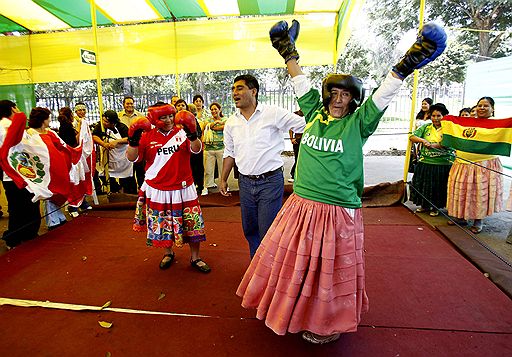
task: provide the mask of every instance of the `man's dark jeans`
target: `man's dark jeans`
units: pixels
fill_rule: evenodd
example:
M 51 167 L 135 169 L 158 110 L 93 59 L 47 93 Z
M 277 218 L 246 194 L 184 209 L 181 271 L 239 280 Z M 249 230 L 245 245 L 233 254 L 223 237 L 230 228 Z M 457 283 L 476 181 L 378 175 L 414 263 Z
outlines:
M 256 179 L 252 179 L 241 174 L 239 178 L 239 189 L 243 231 L 249 245 L 251 259 L 253 257 L 262 240 L 278 213 L 282 205 L 284 189 L 284 181 L 282 169 L 270 176 Z

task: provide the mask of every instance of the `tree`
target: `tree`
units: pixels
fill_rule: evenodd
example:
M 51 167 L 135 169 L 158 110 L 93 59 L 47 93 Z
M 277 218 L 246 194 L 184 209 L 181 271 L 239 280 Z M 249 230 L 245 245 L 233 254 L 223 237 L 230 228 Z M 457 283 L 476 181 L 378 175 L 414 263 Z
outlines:
M 512 27 L 512 2 L 508 0 L 432 0 L 427 2 L 426 9 L 425 21 L 441 19 L 448 28 L 461 29 L 460 41 L 469 45 L 476 44 L 474 54 L 480 60 L 496 57 L 497 54 L 501 55 L 510 54 L 508 43 L 512 37 L 506 34 Z M 398 4 L 396 0 L 371 0 L 366 3 L 365 8 L 371 21 L 371 25 L 374 31 L 392 43 L 396 43 L 401 35 L 410 29 L 417 28 L 419 23 L 418 17 L 419 1 L 400 0 Z
M 487 60 L 494 57 L 498 53 L 501 46 L 506 45 L 504 43 L 512 38 L 510 34 L 506 35 L 506 31 L 512 27 L 512 2 L 509 0 L 433 0 L 431 3 L 431 9 L 440 8 L 444 9 L 439 15 L 445 23 L 454 27 L 471 28 L 477 30 L 470 32 L 467 37 L 478 37 L 478 54 L 477 61 Z

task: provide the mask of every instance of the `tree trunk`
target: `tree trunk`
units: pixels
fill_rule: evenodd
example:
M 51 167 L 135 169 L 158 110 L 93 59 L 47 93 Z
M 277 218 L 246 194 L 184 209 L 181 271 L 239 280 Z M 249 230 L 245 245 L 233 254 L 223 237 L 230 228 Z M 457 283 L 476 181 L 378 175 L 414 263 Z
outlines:
M 126 95 L 133 95 L 133 86 L 132 86 L 130 78 L 124 78 L 123 81 L 123 93 Z

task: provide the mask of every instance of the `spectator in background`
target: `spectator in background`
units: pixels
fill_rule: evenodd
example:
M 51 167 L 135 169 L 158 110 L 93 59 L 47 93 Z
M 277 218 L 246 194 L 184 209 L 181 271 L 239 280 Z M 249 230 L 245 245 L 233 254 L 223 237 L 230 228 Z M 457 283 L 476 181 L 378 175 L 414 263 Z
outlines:
M 412 180 L 411 197 L 411 201 L 420 207 L 415 212 L 421 212 L 430 211 L 430 216 L 436 216 L 439 214 L 438 209 L 444 208 L 446 204 L 447 194 L 447 185 L 449 172 L 452 165 L 453 151 L 445 148 L 441 145 L 442 137 L 441 119 L 449 113 L 444 104 L 438 103 L 430 106 L 430 117 L 433 122 L 425 124 L 419 128 L 410 136 L 409 140 L 414 143 L 421 143 L 422 147 Z
M 470 117 L 472 117 L 476 118 L 477 116 L 477 105 L 473 106 L 470 110 Z
M 119 120 L 129 128 L 134 120 L 138 117 L 143 117 L 144 115 L 140 112 L 136 110 L 134 104 L 134 100 L 132 96 L 125 96 L 123 100 L 123 109 L 118 114 Z M 133 163 L 133 174 L 137 182 L 137 186 L 140 190 L 140 188 L 144 180 L 144 161 Z
M 75 114 L 73 120 L 73 127 L 76 129 L 81 121 L 86 119 L 87 109 L 85 103 L 81 102 L 77 102 L 74 108 L 74 110 Z
M 176 102 L 180 99 L 179 96 L 175 95 L 173 95 L 171 99 L 171 105 L 175 106 Z
M 429 109 L 433 102 L 432 98 L 427 97 L 422 100 L 421 106 L 421 110 L 417 113 L 416 118 L 416 123 L 415 127 L 418 128 L 426 123 L 430 118 L 429 117 L 429 113 L 430 115 Z
M 0 169 L 0 175 L 4 189 L 7 202 L 8 220 L 8 226 L 7 230 L 3 232 L 2 238 L 8 247 L 12 248 L 27 240 L 30 240 L 38 236 L 41 220 L 39 201 L 31 202 L 34 195 L 25 188 L 19 189 L 9 176 L 8 176 Z M 8 127 L 11 125 L 11 120 L 15 114 L 20 112 L 15 103 L 9 100 L 0 100 L 0 146 L 3 144 Z
M 469 108 L 463 108 L 459 111 L 459 115 L 457 116 L 462 117 L 470 117 L 471 108 L 467 107 Z
M 292 144 L 293 148 L 294 156 L 294 162 L 290 171 L 290 179 L 288 179 L 288 182 L 293 183 L 295 178 L 295 171 L 300 145 L 300 141 L 302 137 L 302 133 L 295 133 L 291 130 L 290 129 L 289 134 L 290 140 Z M 293 112 L 301 117 L 305 116 L 304 115 L 301 110 L 300 110 Z
M 81 126 L 81 122 L 78 122 L 78 124 L 75 128 L 73 125 L 73 113 L 69 107 L 63 107 L 59 109 L 58 121 L 59 123 L 59 129 L 58 133 L 60 138 L 67 144 L 72 147 L 77 147 L 79 143 L 79 133 Z
M 123 100 L 123 110 L 121 110 L 118 114 L 119 120 L 128 127 L 129 127 L 134 120 L 135 118 L 144 116 L 142 113 L 136 110 L 134 104 L 134 100 L 132 96 L 125 96 Z
M 106 110 L 102 117 L 103 131 L 101 127 L 101 123 L 97 123 L 94 128 L 92 134 L 94 142 L 102 148 L 102 154 L 107 156 L 108 167 L 107 165 L 110 187 L 110 192 L 114 193 L 119 192 L 122 188 L 124 193 L 131 194 L 137 194 L 137 188 L 133 174 L 133 163 L 126 158 L 126 152 L 128 145 L 128 127 L 124 124 L 120 122 L 117 113 L 111 110 Z M 103 174 L 99 176 L 107 176 L 103 167 Z
M 197 113 L 196 117 L 199 121 L 200 122 L 205 120 L 211 117 L 211 113 L 204 107 L 204 101 L 203 97 L 199 94 L 195 94 L 193 98 L 193 103 L 196 107 L 197 109 Z
M 194 180 L 196 186 L 198 196 L 203 192 L 204 186 L 204 155 L 202 150 L 197 153 L 193 152 L 190 158 L 190 163 Z M 188 105 L 184 99 L 178 99 L 175 107 L 177 112 L 184 110 L 188 110 Z M 202 132 L 200 124 L 196 116 L 196 121 L 198 133 L 198 137 L 202 137 Z
M 220 103 L 214 102 L 210 104 L 210 110 L 212 117 L 204 119 L 205 128 L 203 138 L 205 149 L 205 187 L 202 194 L 208 194 L 208 188 L 216 188 L 215 179 L 215 171 L 216 163 L 219 170 L 223 167 L 222 166 L 224 147 L 223 134 L 224 126 L 226 121 L 222 112 Z
M 469 220 L 473 220 L 473 224 L 469 230 L 475 234 L 481 233 L 483 227 L 483 219 L 495 212 L 501 211 L 502 207 L 502 193 L 503 189 L 502 176 L 502 166 L 499 157 L 494 155 L 477 154 L 456 150 L 456 159 L 450 171 L 448 182 L 448 196 L 447 203 L 448 215 L 457 219 L 459 224 L 467 224 Z M 495 103 L 492 97 L 482 97 L 478 102 L 476 108 L 476 114 L 478 119 L 488 119 L 494 116 L 494 107 Z M 448 225 L 454 224 L 451 220 Z
M 58 120 L 60 124 L 58 134 L 61 139 L 68 145 L 72 147 L 77 147 L 79 144 L 79 134 L 81 129 L 82 121 L 78 122 L 78 126 L 74 129 L 73 124 L 73 115 L 71 109 L 68 107 L 64 107 L 59 110 Z M 50 199 L 45 201 L 45 206 L 46 212 L 55 212 L 53 216 L 48 216 L 47 222 L 48 228 L 53 228 L 65 222 L 65 217 L 60 216 L 61 212 L 57 208 Z M 68 206 L 68 213 L 75 219 L 79 214 L 77 209 L 88 210 L 93 209 L 85 197 L 78 207 L 70 204 Z

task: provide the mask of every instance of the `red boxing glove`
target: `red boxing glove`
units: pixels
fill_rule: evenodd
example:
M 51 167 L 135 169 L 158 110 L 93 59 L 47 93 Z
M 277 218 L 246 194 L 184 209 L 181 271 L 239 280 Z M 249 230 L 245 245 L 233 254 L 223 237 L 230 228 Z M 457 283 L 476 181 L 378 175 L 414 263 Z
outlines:
M 139 117 L 130 125 L 128 133 L 128 141 L 130 146 L 135 147 L 139 145 L 139 142 L 143 131 L 147 131 L 151 130 L 152 127 L 150 121 L 145 117 Z
M 150 122 L 150 123 L 159 128 L 164 128 L 162 127 L 166 124 L 159 120 L 160 117 L 168 115 L 175 115 L 176 111 L 175 107 L 169 104 L 159 106 L 151 107 L 148 108 L 148 118 Z
M 182 110 L 175 115 L 174 123 L 177 125 L 181 125 L 186 133 L 189 140 L 194 141 L 198 138 L 197 134 L 197 130 L 196 119 L 193 113 L 185 110 Z

